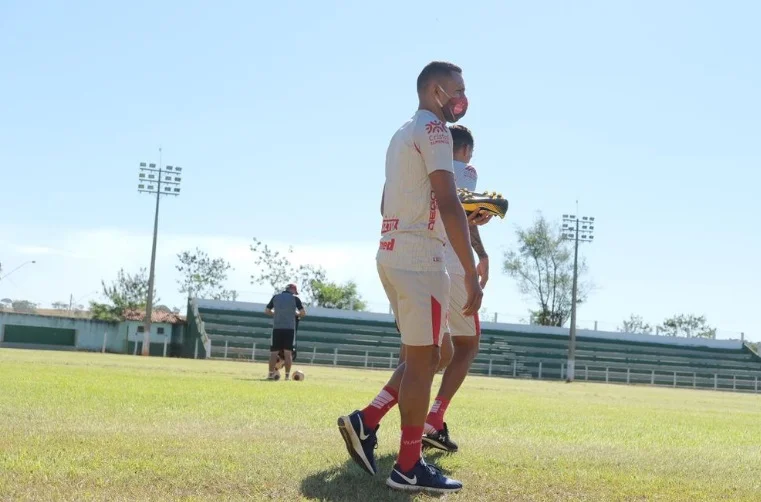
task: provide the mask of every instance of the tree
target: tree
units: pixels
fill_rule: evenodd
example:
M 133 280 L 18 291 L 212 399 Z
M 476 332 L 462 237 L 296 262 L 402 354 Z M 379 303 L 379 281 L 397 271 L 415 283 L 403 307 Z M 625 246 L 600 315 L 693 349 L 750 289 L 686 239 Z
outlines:
M 133 275 L 127 274 L 121 268 L 117 275 L 117 280 L 108 285 L 102 280 L 103 295 L 109 300 L 109 304 L 90 302 L 90 308 L 93 319 L 109 321 L 116 321 L 124 319 L 125 313 L 131 311 L 139 311 L 144 309 L 146 305 L 148 289 L 148 279 L 146 270 L 142 267 L 138 273 Z M 158 299 L 154 290 L 154 302 L 158 303 Z
M 563 326 L 570 316 L 572 303 L 573 263 L 573 255 L 570 244 L 562 238 L 560 230 L 556 225 L 552 225 L 540 214 L 531 227 L 517 230 L 518 247 L 505 253 L 504 270 L 510 277 L 517 279 L 521 293 L 535 301 L 538 308 L 531 311 L 531 324 L 550 326 Z M 580 257 L 578 265 L 578 278 L 577 303 L 583 303 L 586 299 L 591 285 L 581 280 L 587 271 L 586 261 Z
M 12 307 L 12 300 L 9 298 L 3 298 L 0 302 L 0 310 L 10 310 Z
M 178 281 L 181 293 L 186 293 L 188 297 L 193 297 L 217 299 L 227 299 L 232 296 L 237 298 L 237 292 L 225 290 L 223 284 L 227 279 L 227 272 L 232 268 L 230 264 L 222 258 L 211 259 L 206 252 L 197 248 L 193 251 L 185 251 L 177 255 L 180 263 L 175 267 L 182 275 L 182 279 Z
M 238 292 L 235 290 L 227 290 L 225 289 L 218 294 L 214 299 L 220 300 L 231 301 L 236 301 L 238 297 Z
M 32 314 L 36 312 L 37 304 L 29 301 L 23 300 L 14 300 L 11 305 L 14 312 L 21 313 L 25 313 Z
M 51 307 L 56 310 L 68 310 L 69 304 L 64 302 L 56 301 L 51 304 Z
M 366 304 L 361 298 L 357 290 L 357 284 L 353 281 L 349 281 L 342 285 L 334 282 L 327 281 L 323 282 L 317 282 L 315 285 L 315 295 L 314 300 L 317 306 L 328 308 L 359 311 L 364 311 L 366 308 Z
M 649 324 L 645 322 L 641 316 L 633 314 L 631 314 L 629 319 L 622 322 L 622 326 L 617 328 L 619 332 L 632 333 L 652 334 L 652 328 Z
M 259 273 L 251 276 L 251 284 L 269 284 L 274 291 L 282 291 L 286 285 L 292 282 L 298 285 L 300 295 L 304 295 L 307 304 L 313 302 L 318 296 L 317 284 L 326 283 L 326 272 L 322 267 L 311 265 L 303 265 L 296 267 L 286 255 L 274 250 L 254 237 L 254 244 L 249 247 L 255 256 L 255 263 L 260 269 Z M 288 254 L 293 253 L 293 248 L 289 246 Z
M 665 336 L 695 338 L 703 338 L 716 339 L 716 329 L 709 326 L 704 316 L 698 316 L 691 314 L 686 315 L 680 314 L 666 319 L 658 327 L 658 333 Z

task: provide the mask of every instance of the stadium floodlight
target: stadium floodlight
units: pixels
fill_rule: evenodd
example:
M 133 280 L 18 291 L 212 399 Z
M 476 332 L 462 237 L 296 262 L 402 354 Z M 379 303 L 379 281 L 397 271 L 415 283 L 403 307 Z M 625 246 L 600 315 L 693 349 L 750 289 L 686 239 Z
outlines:
M 156 199 L 152 247 L 146 309 L 142 352 L 143 356 L 149 356 L 151 323 L 153 304 L 153 296 L 155 277 L 155 267 L 160 197 L 164 195 L 180 196 L 180 189 L 182 167 L 168 166 L 162 167 L 162 149 L 159 147 L 159 163 L 157 168 L 156 163 L 150 163 L 146 166 L 146 162 L 141 162 L 139 166 L 138 185 L 138 191 L 142 193 L 156 194 Z
M 578 268 L 578 254 L 579 242 L 594 242 L 595 218 L 587 216 L 577 217 L 577 215 L 572 215 L 564 214 L 562 220 L 561 236 L 564 240 L 574 240 L 574 257 L 572 291 L 572 298 L 570 327 L 568 357 L 566 375 L 566 382 L 573 382 L 575 375 L 576 324 Z

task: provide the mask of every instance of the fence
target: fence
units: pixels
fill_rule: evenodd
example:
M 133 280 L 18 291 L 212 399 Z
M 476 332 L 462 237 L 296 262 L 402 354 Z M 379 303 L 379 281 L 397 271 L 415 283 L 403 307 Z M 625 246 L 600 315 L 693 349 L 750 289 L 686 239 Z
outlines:
M 673 371 L 653 366 L 648 368 L 628 366 L 624 364 L 588 364 L 577 360 L 575 374 L 576 381 L 647 385 L 661 387 L 706 389 L 742 392 L 759 393 L 759 381 L 761 372 L 749 371 L 710 372 L 705 370 L 687 371 Z M 494 377 L 548 380 L 566 380 L 566 365 L 555 360 L 524 360 L 512 354 L 497 357 L 492 356 L 480 357 L 471 367 L 471 374 Z M 298 351 L 298 364 L 375 369 L 393 369 L 398 361 L 399 349 L 385 351 L 382 355 L 378 349 L 343 353 L 337 348 L 319 351 L 315 346 L 312 350 Z M 209 353 L 213 359 L 267 362 L 270 355 L 269 347 L 264 343 L 253 342 L 250 348 L 230 346 L 226 340 L 224 345 L 211 345 Z

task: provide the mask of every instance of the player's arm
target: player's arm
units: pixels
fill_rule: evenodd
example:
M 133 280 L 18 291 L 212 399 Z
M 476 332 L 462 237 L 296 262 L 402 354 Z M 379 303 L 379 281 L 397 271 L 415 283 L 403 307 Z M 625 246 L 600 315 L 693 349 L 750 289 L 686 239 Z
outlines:
M 472 225 L 472 223 L 469 227 L 471 244 L 472 248 L 475 252 L 479 259 L 488 259 L 488 255 L 483 245 L 479 230 L 477 225 Z
M 295 297 L 297 310 L 298 312 L 298 318 L 301 319 L 306 316 L 306 312 L 304 308 L 303 304 L 300 299 L 301 298 Z
M 265 312 L 266 315 L 273 316 L 274 314 L 273 310 L 274 304 L 274 299 L 271 299 L 269 303 L 266 305 Z

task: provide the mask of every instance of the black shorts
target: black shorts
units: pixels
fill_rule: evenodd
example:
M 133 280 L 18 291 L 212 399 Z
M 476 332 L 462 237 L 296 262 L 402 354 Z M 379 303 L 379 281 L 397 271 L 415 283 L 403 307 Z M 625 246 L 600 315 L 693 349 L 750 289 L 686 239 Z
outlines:
M 270 350 L 272 352 L 277 352 L 283 350 L 293 351 L 294 346 L 295 330 L 291 329 L 273 329 Z

